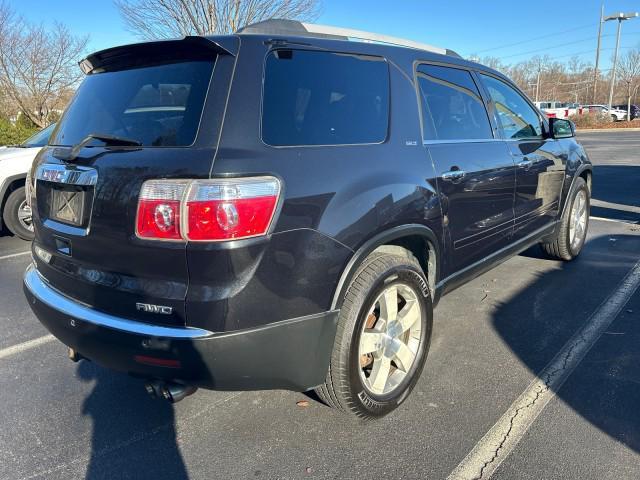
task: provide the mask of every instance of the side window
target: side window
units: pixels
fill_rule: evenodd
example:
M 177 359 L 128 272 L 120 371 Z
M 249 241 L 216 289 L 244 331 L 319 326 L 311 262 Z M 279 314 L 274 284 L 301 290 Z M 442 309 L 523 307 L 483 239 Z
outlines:
M 466 70 L 430 65 L 420 65 L 417 70 L 417 76 L 423 111 L 423 135 L 425 140 L 462 140 L 489 139 L 493 138 L 492 130 L 486 110 L 479 92 L 470 73 Z
M 496 115 L 504 133 L 506 139 L 535 138 L 542 138 L 543 134 L 541 119 L 536 112 L 524 98 L 515 90 L 505 83 L 493 77 L 481 74 L 482 80 L 495 106 Z
M 286 49 L 282 49 L 270 53 L 266 61 L 263 93 L 262 138 L 265 143 L 275 146 L 367 144 L 384 142 L 387 136 L 389 111 L 389 73 L 387 61 L 380 57 Z

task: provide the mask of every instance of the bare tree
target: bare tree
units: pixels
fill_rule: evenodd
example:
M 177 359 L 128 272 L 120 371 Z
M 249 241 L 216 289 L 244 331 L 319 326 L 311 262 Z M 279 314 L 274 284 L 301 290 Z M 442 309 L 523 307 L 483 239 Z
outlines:
M 628 120 L 631 120 L 631 100 L 634 90 L 636 90 L 640 84 L 640 49 L 629 50 L 620 60 L 619 63 L 618 78 L 624 83 L 627 88 L 627 116 Z
M 485 56 L 478 59 L 473 59 L 484 65 L 495 70 L 501 71 L 505 71 L 505 66 L 499 58 L 491 56 Z
M 129 30 L 142 38 L 149 39 L 179 37 L 187 35 L 230 34 L 246 25 L 271 18 L 295 19 L 305 21 L 313 20 L 319 16 L 320 0 L 114 0 Z
M 0 88 L 7 99 L 25 116 L 38 127 L 45 127 L 49 122 L 49 117 L 53 112 L 63 109 L 82 74 L 77 64 L 86 48 L 88 38 L 74 36 L 63 24 L 55 24 L 51 30 L 47 30 L 43 25 L 32 25 L 16 15 L 6 2 L 2 1 L 0 5 Z

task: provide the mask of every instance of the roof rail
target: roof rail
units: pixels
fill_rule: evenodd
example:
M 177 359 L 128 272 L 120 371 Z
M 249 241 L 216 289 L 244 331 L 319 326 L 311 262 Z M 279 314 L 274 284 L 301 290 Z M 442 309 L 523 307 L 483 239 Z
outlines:
M 379 43 L 405 47 L 432 52 L 437 54 L 459 56 L 459 55 L 451 50 L 413 41 L 411 40 L 364 31 L 324 25 L 301 22 L 293 20 L 271 19 L 249 25 L 240 29 L 235 33 L 242 34 L 284 35 L 316 37 L 343 40 L 348 40 L 352 39 L 375 43 Z

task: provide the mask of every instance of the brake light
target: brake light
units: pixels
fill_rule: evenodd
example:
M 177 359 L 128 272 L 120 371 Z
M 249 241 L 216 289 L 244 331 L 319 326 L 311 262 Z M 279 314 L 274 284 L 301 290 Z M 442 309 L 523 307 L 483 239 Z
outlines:
M 272 177 L 261 177 L 245 179 L 198 181 L 194 181 L 191 185 L 186 203 L 187 227 L 186 236 L 188 240 L 201 241 L 217 241 L 252 237 L 266 234 L 274 214 L 278 199 L 280 187 L 278 180 Z
M 218 241 L 247 238 L 264 235 L 268 232 L 277 206 L 280 193 L 280 183 L 275 177 L 252 177 L 246 178 L 199 180 L 190 181 L 178 180 L 153 180 L 145 182 L 142 188 L 138 206 L 137 235 L 142 238 L 165 240 Z
M 138 237 L 163 240 L 182 240 L 181 221 L 181 203 L 189 183 L 188 181 L 159 180 L 152 180 L 144 183 L 142 187 L 139 199 L 136 224 L 136 233 Z

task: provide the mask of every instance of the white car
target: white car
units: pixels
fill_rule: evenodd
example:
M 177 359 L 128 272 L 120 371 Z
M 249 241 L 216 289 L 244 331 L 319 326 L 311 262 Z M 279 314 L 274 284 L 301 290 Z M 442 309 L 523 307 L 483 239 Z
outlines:
M 602 105 L 583 105 L 583 112 L 596 113 L 601 113 L 605 115 L 609 115 L 615 121 L 621 121 L 626 119 L 627 113 L 625 110 L 622 110 L 613 108 L 609 111 L 608 105 Z
M 13 234 L 25 240 L 33 240 L 33 230 L 31 210 L 26 201 L 25 184 L 25 179 L 35 157 L 42 147 L 47 144 L 55 124 L 52 124 L 34 135 L 20 145 L 14 146 L 0 147 L 0 231 L 3 224 Z
M 535 104 L 547 117 L 566 118 L 576 114 L 581 111 L 580 105 L 576 103 L 572 103 L 552 101 L 543 101 L 541 102 L 534 102 Z

